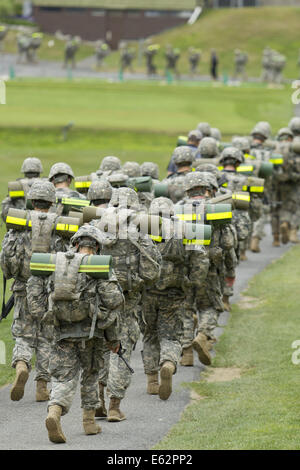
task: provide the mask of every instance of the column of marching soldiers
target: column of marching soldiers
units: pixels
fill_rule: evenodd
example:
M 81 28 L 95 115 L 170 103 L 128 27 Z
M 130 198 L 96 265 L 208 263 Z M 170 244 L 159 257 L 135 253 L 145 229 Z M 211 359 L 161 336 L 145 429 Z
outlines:
M 211 364 L 211 350 L 216 340 L 215 333 L 220 313 L 229 309 L 238 263 L 246 259 L 247 248 L 258 254 L 266 222 L 271 221 L 274 247 L 290 242 L 298 243 L 300 187 L 300 118 L 296 117 L 273 138 L 270 126 L 267 122 L 256 123 L 249 137 L 234 137 L 230 143 L 222 142 L 220 131 L 203 122 L 186 136 L 180 136 L 170 160 L 167 177 L 160 181 L 158 166 L 152 162 L 137 163 L 130 160 L 122 165 L 119 158 L 110 155 L 102 159 L 99 169 L 86 176 L 75 177 L 70 166 L 65 163 L 54 163 L 47 178 L 42 177 L 43 168 L 39 158 L 28 157 L 24 160 L 21 170 L 24 176 L 8 184 L 8 195 L 2 203 L 2 215 L 7 227 L 0 257 L 4 280 L 4 300 L 6 280 L 13 279 L 11 297 L 2 310 L 2 320 L 14 306 L 12 333 L 15 343 L 12 360 L 17 375 L 9 393 L 12 401 L 22 399 L 31 368 L 32 358 L 35 353 L 36 401 L 49 401 L 46 423 L 49 439 L 54 443 L 67 442 L 61 424 L 61 417 L 69 411 L 79 379 L 81 386 L 81 406 L 83 410 L 83 429 L 86 434 L 97 434 L 102 430 L 94 418 L 103 418 L 110 422 L 119 422 L 126 418 L 120 407 L 131 381 L 130 357 L 141 334 L 143 347 L 142 356 L 145 375 L 145 392 L 166 401 L 172 393 L 172 376 L 183 366 L 194 366 L 194 349 L 198 360 L 205 365 Z

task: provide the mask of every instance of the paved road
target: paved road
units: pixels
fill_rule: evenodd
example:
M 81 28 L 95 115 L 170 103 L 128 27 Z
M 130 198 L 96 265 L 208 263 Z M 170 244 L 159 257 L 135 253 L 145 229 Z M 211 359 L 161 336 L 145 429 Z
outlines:
M 203 367 L 195 358 L 195 367 L 189 368 L 180 366 L 178 372 L 174 377 L 173 393 L 167 402 L 162 401 L 156 396 L 148 396 L 145 391 L 146 383 L 140 355 L 141 346 L 139 343 L 133 356 L 132 365 L 135 371 L 127 396 L 122 404 L 122 408 L 128 419 L 120 423 L 109 423 L 101 420 L 102 433 L 96 436 L 85 436 L 82 429 L 80 404 L 78 391 L 69 414 L 63 417 L 63 428 L 68 441 L 65 445 L 58 446 L 49 442 L 44 423 L 46 415 L 46 403 L 35 403 L 34 398 L 35 389 L 32 376 L 27 384 L 24 398 L 19 402 L 11 402 L 9 398 L 10 385 L 3 387 L 0 391 L 0 449 L 61 449 L 70 450 L 77 449 L 136 450 L 149 449 L 162 439 L 171 428 L 180 418 L 181 413 L 190 401 L 190 392 L 182 386 L 182 382 L 198 381 Z M 261 245 L 264 252 L 260 255 L 248 252 L 248 261 L 242 263 L 238 269 L 234 301 L 238 301 L 240 295 L 252 277 L 289 249 L 289 245 L 279 248 L 272 248 L 271 243 L 271 237 L 270 232 Z M 226 323 L 228 315 L 222 314 L 220 324 Z M 222 328 L 218 328 L 218 334 L 222 333 Z

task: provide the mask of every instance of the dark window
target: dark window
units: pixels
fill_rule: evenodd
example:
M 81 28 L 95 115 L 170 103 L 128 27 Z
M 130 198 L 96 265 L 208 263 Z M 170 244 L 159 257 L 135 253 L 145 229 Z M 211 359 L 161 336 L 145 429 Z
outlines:
M 141 12 L 138 10 L 128 10 L 127 13 L 127 17 L 134 18 L 140 17 L 141 16 Z
M 68 11 L 66 12 L 73 13 L 82 13 L 86 12 L 87 9 L 85 8 L 81 8 L 72 7 L 65 9 Z
M 62 8 L 60 7 L 40 7 L 41 12 L 42 11 L 57 12 L 62 11 Z
M 229 7 L 233 6 L 231 4 L 231 0 L 219 0 L 219 8 Z
M 257 3 L 256 0 L 244 0 L 244 7 L 251 7 L 256 6 Z

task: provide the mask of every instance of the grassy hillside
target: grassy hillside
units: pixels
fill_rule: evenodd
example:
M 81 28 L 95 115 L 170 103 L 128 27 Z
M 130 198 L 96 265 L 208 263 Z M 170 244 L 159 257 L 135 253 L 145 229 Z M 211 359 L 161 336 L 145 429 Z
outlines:
M 200 69 L 201 74 L 209 73 L 210 48 L 215 48 L 220 58 L 220 72 L 226 72 L 232 75 L 234 68 L 234 49 L 238 48 L 247 51 L 249 55 L 248 72 L 249 76 L 260 76 L 262 51 L 267 45 L 286 55 L 287 61 L 285 76 L 289 78 L 298 78 L 300 72 L 297 65 L 300 42 L 299 24 L 300 20 L 300 8 L 286 7 L 267 7 L 259 8 L 224 9 L 205 11 L 194 25 L 186 25 L 178 27 L 159 35 L 153 37 L 154 41 L 162 46 L 157 59 L 157 63 L 161 72 L 163 72 L 165 62 L 163 55 L 166 45 L 170 44 L 181 49 L 182 53 L 179 64 L 180 71 L 185 72 L 189 71 L 188 58 L 188 48 L 193 46 L 202 50 L 202 59 Z M 117 65 L 118 57 L 118 52 L 107 59 L 107 64 L 112 67 Z M 140 68 L 135 60 L 137 70 Z

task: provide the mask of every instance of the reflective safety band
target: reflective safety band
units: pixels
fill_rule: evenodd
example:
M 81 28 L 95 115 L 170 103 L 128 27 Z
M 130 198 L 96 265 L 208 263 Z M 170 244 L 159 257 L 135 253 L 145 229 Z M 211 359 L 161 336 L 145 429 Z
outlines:
M 232 212 L 225 212 L 223 213 L 214 213 L 206 214 L 206 219 L 209 220 L 214 220 L 231 219 L 232 217 Z
M 30 265 L 30 270 L 47 271 L 52 272 L 56 271 L 55 270 L 56 265 L 54 264 L 39 263 L 35 263 L 31 262 Z
M 284 163 L 284 162 L 283 158 L 270 158 L 269 161 L 270 162 L 274 164 L 275 165 L 280 165 Z
M 81 189 L 84 188 L 89 188 L 92 182 L 90 181 L 82 181 L 78 182 L 75 182 L 75 188 Z
M 223 166 L 219 166 L 217 167 L 219 171 L 221 171 L 225 168 Z
M 228 187 L 228 182 L 227 182 L 223 184 L 222 183 L 222 187 Z
M 32 227 L 32 223 L 31 220 L 28 221 L 25 219 L 18 218 L 10 216 L 7 216 L 6 221 L 7 224 L 13 224 L 22 226 L 26 227 L 24 226 Z
M 9 196 L 10 198 L 14 198 L 25 197 L 25 195 L 24 191 L 20 190 L 22 191 L 9 191 Z
M 81 265 L 78 272 L 81 273 L 100 272 L 109 272 L 110 268 L 110 266 L 108 265 Z
M 153 241 L 160 242 L 162 241 L 162 237 L 160 236 L 158 236 L 150 235 L 150 237 Z
M 244 154 L 245 159 L 249 159 L 256 160 L 256 157 L 249 154 Z
M 63 204 L 75 206 L 75 205 L 82 206 L 88 206 L 90 205 L 90 201 L 82 199 L 66 198 L 57 198 L 57 202 L 61 202 Z
M 202 214 L 176 214 L 177 217 L 181 220 L 185 221 L 202 220 L 201 215 Z
M 205 240 L 195 239 L 189 240 L 191 239 L 183 239 L 183 244 L 186 245 L 210 245 L 210 240 Z
M 248 186 L 243 186 L 242 189 L 244 191 L 248 191 Z
M 254 168 L 253 166 L 240 166 L 238 167 L 237 168 L 237 172 L 251 172 L 255 169 Z
M 261 193 L 264 192 L 264 187 L 262 186 L 257 186 L 259 187 L 254 186 L 250 186 L 250 192 L 257 192 Z
M 240 200 L 250 202 L 250 195 L 244 195 L 236 194 L 232 194 L 232 199 L 236 200 Z
M 60 224 L 58 223 L 56 226 L 56 230 L 61 231 L 77 232 L 79 228 L 79 226 L 78 225 Z

